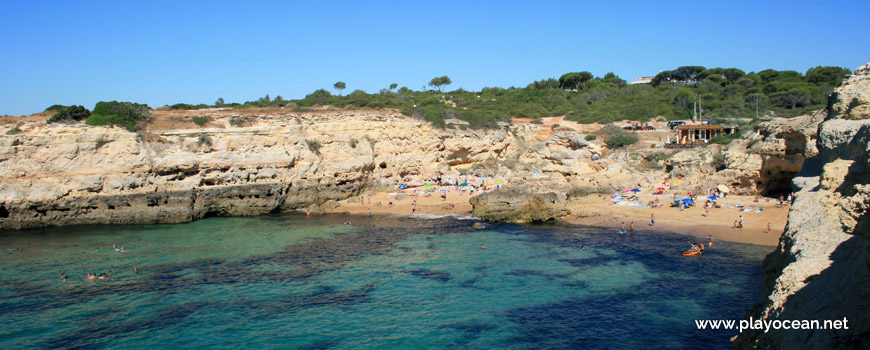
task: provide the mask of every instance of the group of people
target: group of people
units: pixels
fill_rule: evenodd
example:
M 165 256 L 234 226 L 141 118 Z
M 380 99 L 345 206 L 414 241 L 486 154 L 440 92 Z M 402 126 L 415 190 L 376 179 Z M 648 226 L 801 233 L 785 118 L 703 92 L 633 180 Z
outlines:
M 692 243 L 690 243 L 691 246 L 690 251 L 699 251 L 703 252 L 705 248 L 712 248 L 713 244 L 713 240 L 712 235 L 708 235 L 708 240 L 706 244 L 702 242 Z
M 98 274 L 88 272 L 85 277 L 86 282 L 87 281 L 104 280 L 113 275 L 113 270 L 110 269 L 107 274 L 106 272 Z M 123 247 L 119 247 L 113 243 L 112 248 L 117 252 L 127 252 Z M 64 273 L 61 273 L 60 276 L 61 280 L 66 281 L 68 280 L 68 276 Z M 134 267 L 133 272 L 138 274 L 139 270 L 138 267 Z M 101 248 L 98 247 L 97 250 L 101 252 Z

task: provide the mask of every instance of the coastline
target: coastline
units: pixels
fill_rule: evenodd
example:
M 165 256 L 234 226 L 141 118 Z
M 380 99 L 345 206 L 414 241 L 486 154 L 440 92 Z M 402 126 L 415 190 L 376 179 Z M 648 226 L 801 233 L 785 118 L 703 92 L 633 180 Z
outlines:
M 759 203 L 753 203 L 754 196 L 729 196 L 718 201 L 724 207 L 711 209 L 706 217 L 702 204 L 682 211 L 667 206 L 658 209 L 613 205 L 606 196 L 589 195 L 568 205 L 572 213 L 560 220 L 570 224 L 607 228 L 613 228 L 615 233 L 621 223 L 625 222 L 627 230 L 633 220 L 637 232 L 660 230 L 693 236 L 705 239 L 711 234 L 715 240 L 721 240 L 767 246 L 774 246 L 778 245 L 788 217 L 789 205 L 778 209 L 774 200 L 767 202 L 761 198 Z M 376 192 L 341 201 L 335 209 L 325 206 L 326 212 L 365 215 L 371 210 L 372 215 L 400 215 L 407 216 L 424 214 L 442 216 L 455 215 L 461 217 L 471 216 L 472 207 L 468 200 L 474 195 L 448 192 L 446 200 L 442 200 L 437 192 L 429 197 L 418 197 L 415 211 L 411 188 L 399 201 L 395 199 L 401 191 L 393 192 Z M 766 208 L 761 212 L 738 212 L 736 208 L 726 208 L 739 204 Z M 744 218 L 744 228 L 732 228 L 733 223 L 742 213 Z M 656 226 L 650 226 L 650 213 L 655 213 Z M 647 195 L 641 195 L 642 200 L 654 197 Z M 771 226 L 770 232 L 766 232 L 768 222 Z M 389 201 L 393 197 L 393 206 L 389 207 Z

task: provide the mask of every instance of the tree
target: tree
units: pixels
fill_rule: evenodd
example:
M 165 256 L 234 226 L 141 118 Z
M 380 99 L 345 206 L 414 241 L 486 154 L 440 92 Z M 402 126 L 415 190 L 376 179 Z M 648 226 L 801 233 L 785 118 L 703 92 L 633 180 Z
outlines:
M 590 80 L 591 80 L 593 76 L 590 72 L 584 71 L 582 72 L 574 72 L 563 74 L 559 79 L 560 87 L 564 89 L 579 89 L 582 85 L 585 90 L 585 83 Z
M 818 65 L 817 67 L 811 68 L 806 72 L 806 78 L 808 82 L 815 84 L 827 84 L 833 86 L 839 86 L 845 76 L 850 74 L 850 70 L 845 68 L 829 66 L 823 67 Z
M 346 87 L 346 83 L 341 81 L 334 83 L 334 89 L 338 91 L 339 95 L 340 97 L 342 92 Z
M 452 82 L 448 76 L 441 76 L 443 77 L 438 77 L 434 78 L 429 82 L 429 86 L 431 86 L 435 88 L 440 92 L 442 92 L 443 86 L 450 85 Z
M 395 90 L 398 86 L 398 84 L 396 83 L 392 83 L 391 85 L 390 83 L 389 90 Z
M 652 86 L 658 86 L 662 83 L 666 81 L 669 81 L 671 77 L 672 71 L 663 71 L 661 72 L 660 72 L 653 78 L 651 82 Z
M 223 98 L 221 97 L 217 99 L 215 103 L 216 106 L 221 106 L 225 104 L 225 102 Z
M 705 70 L 705 67 L 701 66 L 682 66 L 671 72 L 671 77 L 677 80 L 681 81 L 685 81 L 694 80 L 698 74 Z

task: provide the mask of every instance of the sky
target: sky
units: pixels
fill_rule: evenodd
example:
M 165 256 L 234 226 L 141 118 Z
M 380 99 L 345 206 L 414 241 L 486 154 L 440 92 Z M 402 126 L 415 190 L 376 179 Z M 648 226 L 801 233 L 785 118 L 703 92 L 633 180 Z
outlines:
M 814 66 L 838 66 L 854 69 L 870 61 L 870 31 L 865 23 L 870 1 L 638 1 L 357 1 L 5 1 L 0 6 L 0 115 L 22 115 L 40 112 L 53 104 L 94 106 L 98 101 L 131 101 L 156 107 L 178 103 L 213 104 L 220 96 L 228 102 L 252 101 L 267 95 L 297 100 L 320 88 L 332 90 L 334 82 L 345 81 L 347 94 L 358 88 L 372 94 L 394 83 L 415 90 L 423 89 L 433 77 L 448 75 L 453 82 L 446 90 L 462 88 L 476 92 L 485 87 L 523 87 L 537 79 L 556 78 L 567 72 L 588 71 L 599 77 L 610 71 L 629 81 L 685 65 L 740 68 L 747 72 L 768 69 L 805 71 Z

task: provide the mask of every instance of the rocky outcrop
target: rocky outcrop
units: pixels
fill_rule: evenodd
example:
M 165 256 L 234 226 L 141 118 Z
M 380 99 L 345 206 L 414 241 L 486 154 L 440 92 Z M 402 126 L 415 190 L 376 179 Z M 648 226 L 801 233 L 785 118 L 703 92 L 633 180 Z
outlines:
M 318 208 L 324 202 L 352 197 L 367 189 L 393 186 L 410 182 L 456 181 L 466 176 L 505 176 L 509 182 L 522 181 L 534 171 L 560 178 L 597 172 L 590 159 L 601 150 L 574 132 L 558 132 L 540 143 L 538 126 L 527 125 L 491 130 L 437 129 L 424 120 L 406 117 L 393 110 L 373 111 L 324 111 L 239 115 L 239 111 L 204 111 L 208 121 L 202 128 L 191 122 L 190 115 L 177 115 L 170 111 L 154 111 L 155 118 L 137 134 L 119 128 L 28 122 L 9 132 L 14 124 L 6 124 L 0 135 L 0 229 L 93 223 L 179 223 L 213 215 L 255 215 L 307 207 Z
M 848 320 L 848 330 L 747 330 L 733 339 L 734 348 L 867 348 L 870 344 L 870 273 L 870 223 L 867 216 L 870 203 L 870 111 L 856 108 L 854 101 L 870 101 L 870 63 L 860 68 L 837 89 L 825 119 L 818 128 L 817 155 L 807 160 L 793 182 L 797 192 L 785 232 L 778 248 L 766 258 L 763 264 L 764 281 L 760 300 L 746 316 L 758 320 Z
M 509 186 L 499 190 L 482 194 L 471 198 L 470 201 L 473 206 L 472 215 L 480 218 L 485 221 L 526 223 L 531 222 L 540 222 L 549 221 L 570 214 L 570 211 L 566 208 L 567 200 L 567 188 L 557 186 L 549 185 L 523 186 Z

